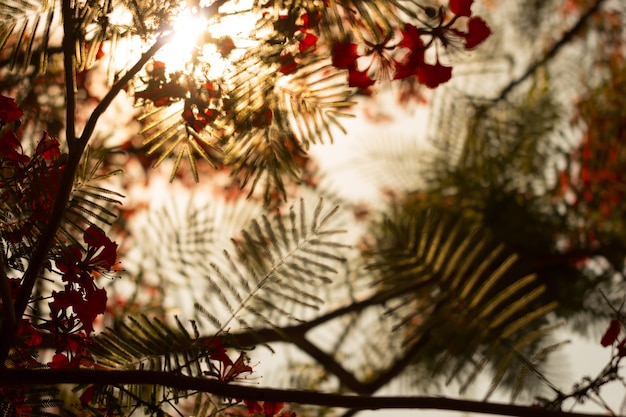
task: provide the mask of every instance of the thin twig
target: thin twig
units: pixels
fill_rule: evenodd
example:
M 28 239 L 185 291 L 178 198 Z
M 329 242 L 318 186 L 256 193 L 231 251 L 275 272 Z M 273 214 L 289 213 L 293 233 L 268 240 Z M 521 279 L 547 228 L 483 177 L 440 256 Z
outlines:
M 586 12 L 581 15 L 576 23 L 568 30 L 561 37 L 548 51 L 544 56 L 530 64 L 524 73 L 517 78 L 511 81 L 507 86 L 503 88 L 498 96 L 494 100 L 494 102 L 499 102 L 505 100 L 510 93 L 519 85 L 527 79 L 541 67 L 547 64 L 552 58 L 556 56 L 559 51 L 572 40 L 575 36 L 584 26 L 590 17 L 597 12 L 605 0 L 597 0 Z
M 99 119 L 110 105 L 114 99 L 155 54 L 161 48 L 173 37 L 173 33 L 160 36 L 155 42 L 139 59 L 111 88 L 98 104 L 90 116 L 78 141 L 78 146 L 81 151 L 85 148 L 93 133 Z

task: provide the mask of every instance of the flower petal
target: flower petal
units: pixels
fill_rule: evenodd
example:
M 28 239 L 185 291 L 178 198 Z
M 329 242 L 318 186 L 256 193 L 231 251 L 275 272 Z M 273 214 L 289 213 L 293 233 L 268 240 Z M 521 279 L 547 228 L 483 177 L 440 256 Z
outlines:
M 621 325 L 620 321 L 616 319 L 612 319 L 610 323 L 601 340 L 601 346 L 606 347 L 612 345 L 617 339 L 619 335 L 621 329 Z
M 435 88 L 440 85 L 450 80 L 452 75 L 452 67 L 448 67 L 441 64 L 438 62 L 434 65 L 425 64 L 418 68 L 417 73 L 418 81 L 423 84 L 430 88 Z
M 465 49 L 473 49 L 485 40 L 490 36 L 492 32 L 488 25 L 482 18 L 478 17 L 474 17 L 469 20 L 468 25 L 468 32 L 464 35 L 465 39 Z
M 474 0 L 449 0 L 449 7 L 450 11 L 458 16 L 463 16 L 467 17 L 471 16 L 471 7 Z
M 354 66 L 356 61 L 359 57 L 357 53 L 358 45 L 353 43 L 338 43 L 333 45 L 332 52 L 332 65 L 338 68 L 345 69 L 350 68 Z

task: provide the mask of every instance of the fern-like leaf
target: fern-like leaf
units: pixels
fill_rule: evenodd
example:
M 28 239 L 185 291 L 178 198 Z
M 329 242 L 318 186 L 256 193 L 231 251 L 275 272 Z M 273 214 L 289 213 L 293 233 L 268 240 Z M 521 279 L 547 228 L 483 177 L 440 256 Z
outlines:
M 8 60 L 9 68 L 22 70 L 31 65 L 33 56 L 38 53 L 38 65 L 40 70 L 45 70 L 47 58 L 48 41 L 53 27 L 54 15 L 60 15 L 60 3 L 34 0 L 2 0 L 0 4 L 0 58 Z
M 62 227 L 59 231 L 63 241 L 70 241 L 81 246 L 80 239 L 76 239 L 76 232 L 81 236 L 85 229 L 92 225 L 101 224 L 111 225 L 117 214 L 113 211 L 113 207 L 121 204 L 122 194 L 99 186 L 98 183 L 119 173 L 120 170 L 107 171 L 103 166 L 107 155 L 93 156 L 89 147 L 87 148 L 77 176 L 71 198 L 68 204 L 66 213 Z
M 293 132 L 306 149 L 312 143 L 320 142 L 326 137 L 333 142 L 332 128 L 337 127 L 343 130 L 338 117 L 351 117 L 345 110 L 354 104 L 349 100 L 354 92 L 346 87 L 344 74 L 334 72 L 326 62 L 311 62 L 295 75 L 279 85 L 279 90 L 282 94 L 284 100 L 280 105 L 289 116 L 283 121 L 293 121 L 282 128 Z
M 292 207 L 288 215 L 271 218 L 264 217 L 257 221 L 253 221 L 250 227 L 242 232 L 241 238 L 234 240 L 235 256 L 225 250 L 223 262 L 211 264 L 212 273 L 206 278 L 210 289 L 207 300 L 197 306 L 201 315 L 210 321 L 218 330 L 236 328 L 252 329 L 257 322 L 265 326 L 275 326 L 286 319 L 291 321 L 300 319 L 295 314 L 296 310 L 304 312 L 317 308 L 323 301 L 317 297 L 317 288 L 329 282 L 345 259 L 341 252 L 347 247 L 336 240 L 341 231 L 332 227 L 332 219 L 338 208 L 325 210 L 321 199 L 313 211 L 312 217 L 308 220 L 304 201 L 300 202 L 299 207 Z
M 474 226 L 461 216 L 449 214 L 442 210 L 424 209 L 418 204 L 409 204 L 398 212 L 394 220 L 389 219 L 380 225 L 383 231 L 369 267 L 381 277 L 376 284 L 383 291 L 392 290 L 398 295 L 388 307 L 397 320 L 396 330 L 402 332 L 407 349 L 415 349 L 417 366 L 425 366 L 437 374 L 447 374 L 449 383 L 452 379 L 461 379 L 461 390 L 467 388 L 488 362 L 494 365 L 493 387 L 497 386 L 515 361 L 517 369 L 531 365 L 523 359 L 537 347 L 545 333 L 533 331 L 546 321 L 546 315 L 556 307 L 554 303 L 544 300 L 545 287 L 538 283 L 535 275 L 520 273 L 516 254 L 511 254 L 491 238 L 484 228 Z
M 95 364 L 102 369 L 119 370 L 149 370 L 196 377 L 204 377 L 207 372 L 213 373 L 209 359 L 209 347 L 198 338 L 198 330 L 194 327 L 191 332 L 177 319 L 173 327 L 158 319 L 141 316 L 137 318 L 131 317 L 125 322 L 118 322 L 114 328 L 108 329 L 95 338 L 89 348 Z M 164 410 L 179 398 L 186 397 L 191 393 L 177 391 L 166 387 L 137 385 L 95 387 L 94 404 L 116 404 L 121 408 L 150 405 L 150 411 L 152 415 L 168 414 Z

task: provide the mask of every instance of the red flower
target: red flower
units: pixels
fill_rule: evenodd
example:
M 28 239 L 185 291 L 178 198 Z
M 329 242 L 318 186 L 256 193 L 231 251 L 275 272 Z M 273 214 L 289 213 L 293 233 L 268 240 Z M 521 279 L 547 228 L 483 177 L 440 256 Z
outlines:
M 349 75 L 348 79 L 350 87 L 354 87 L 364 89 L 366 89 L 374 84 L 375 80 L 371 79 L 367 73 L 367 71 L 359 71 L 355 68 L 349 69 Z
M 52 291 L 53 301 L 49 303 L 51 310 L 52 322 L 57 323 L 54 331 L 62 333 L 71 333 L 82 328 L 88 334 L 93 331 L 93 323 L 97 316 L 105 312 L 107 300 L 106 290 L 97 287 L 94 281 L 94 274 L 111 271 L 116 262 L 117 254 L 116 255 L 117 244 L 109 239 L 102 230 L 95 226 L 91 226 L 85 231 L 83 239 L 87 245 L 87 249 L 83 259 L 81 248 L 72 245 L 56 262 L 57 267 L 63 274 L 63 279 L 66 283 L 64 290 L 60 292 Z M 70 307 L 82 326 L 61 329 L 63 322 L 62 318 L 67 317 L 67 311 Z
M 63 280 L 68 282 L 81 284 L 85 282 L 87 276 L 91 276 L 91 281 L 93 281 L 93 273 L 105 273 L 112 270 L 116 262 L 117 256 L 116 250 L 118 245 L 109 239 L 100 228 L 91 225 L 84 233 L 83 239 L 87 246 L 86 254 L 83 259 L 81 249 L 77 246 L 72 246 L 57 260 L 56 265 L 63 274 Z
M 0 125 L 4 124 L 8 124 L 18 120 L 23 115 L 23 111 L 15 101 L 14 99 L 0 95 Z
M 467 17 L 471 16 L 471 7 L 474 0 L 449 0 L 449 7 L 450 11 L 458 16 L 463 16 Z
M 225 382 L 230 382 L 235 380 L 243 373 L 252 373 L 252 368 L 248 365 L 245 364 L 246 355 L 242 352 L 236 361 L 229 367 L 224 367 L 222 370 L 222 374 L 219 379 Z
M 614 318 L 611 321 L 608 327 L 601 340 L 601 346 L 606 347 L 612 345 L 617 339 L 619 335 L 621 328 L 621 324 L 619 320 Z
M 105 312 L 107 299 L 106 290 L 102 288 L 97 288 L 92 282 L 91 285 L 85 285 L 84 290 L 78 290 L 66 287 L 64 291 L 59 292 L 53 291 L 52 295 L 53 301 L 49 304 L 53 312 L 58 312 L 72 307 L 74 313 L 82 325 L 82 329 L 89 335 L 93 330 L 93 324 L 97 316 Z M 71 331 L 76 329 L 68 329 Z
M 205 341 L 205 344 L 209 350 L 209 358 L 216 361 L 221 362 L 224 367 L 229 366 L 233 364 L 232 360 L 227 356 L 226 350 L 222 344 L 219 338 L 213 337 Z
M 33 327 L 28 320 L 23 319 L 18 326 L 17 336 L 22 339 L 25 344 L 29 346 L 37 346 L 41 344 L 43 340 L 43 336 L 41 332 Z
M 60 144 L 57 138 L 49 136 L 47 132 L 44 132 L 43 135 L 36 148 L 34 158 L 41 157 L 45 161 L 50 162 L 55 160 L 61 156 L 60 148 Z
M 277 415 L 281 411 L 284 406 L 284 402 L 270 402 L 268 401 L 262 402 L 262 404 L 255 400 L 248 400 L 244 399 L 243 402 L 247 406 L 248 410 L 248 414 L 252 416 L 258 414 L 264 415 L 270 417 Z M 280 417 L 295 417 L 296 413 L 286 411 L 282 413 L 281 412 Z
M 469 20 L 468 25 L 468 31 L 465 35 L 458 32 L 461 36 L 465 38 L 465 48 L 469 50 L 474 48 L 480 44 L 485 40 L 492 34 L 491 30 L 487 24 L 482 18 L 478 17 L 474 17 Z
M 90 385 L 81 395 L 78 400 L 83 404 L 88 404 L 92 402 L 94 393 L 95 387 L 94 385 Z
M 13 166 L 22 164 L 26 164 L 31 160 L 28 156 L 24 154 L 21 144 L 19 140 L 12 129 L 7 129 L 2 137 L 0 137 L 0 161 L 5 158 Z
M 282 402 L 271 402 L 265 401 L 263 404 L 263 411 L 266 416 L 273 416 L 279 412 L 284 407 L 284 403 Z
M 441 64 L 437 61 L 435 65 L 424 64 L 418 68 L 417 73 L 418 81 L 423 84 L 430 88 L 435 88 L 441 84 L 446 82 L 450 80 L 452 75 L 452 67 L 448 67 Z
M 401 30 L 402 39 L 398 45 L 398 47 L 408 48 L 413 53 L 422 49 L 424 46 L 419 29 L 415 26 L 411 24 L 406 24 L 403 30 Z
M 230 36 L 225 36 L 219 39 L 218 40 L 216 46 L 218 51 L 222 57 L 227 58 L 230 54 L 236 47 L 233 40 Z
M 262 413 L 263 412 L 263 408 L 262 407 L 257 401 L 253 400 L 248 400 L 244 399 L 243 401 L 246 406 L 247 406 L 248 410 L 248 414 L 252 416 L 258 413 Z
M 403 37 L 397 47 L 406 48 L 410 50 L 407 56 L 406 55 L 401 63 L 396 61 L 394 79 L 403 79 L 417 74 L 418 68 L 424 64 L 424 46 L 419 29 L 413 25 L 407 24 L 403 30 L 401 30 Z
M 279 58 L 280 65 L 279 72 L 285 74 L 290 74 L 295 72 L 297 68 L 297 64 L 292 54 L 286 53 L 288 54 L 281 54 Z
M 53 357 L 52 361 L 48 363 L 48 366 L 52 369 L 58 369 L 69 368 L 70 366 L 70 362 L 66 355 L 62 353 L 56 353 Z
M 303 37 L 299 41 L 299 48 L 300 52 L 308 51 L 310 49 L 312 50 L 315 46 L 317 42 L 318 38 L 316 35 L 309 33 L 305 33 Z
M 96 270 L 110 271 L 115 264 L 117 257 L 116 248 L 117 250 L 117 244 L 109 239 L 105 234 L 103 230 L 95 226 L 90 226 L 85 232 L 83 237 L 84 241 L 88 245 L 87 254 L 84 262 L 88 262 L 91 267 Z
M 353 43 L 338 43 L 333 45 L 332 52 L 332 65 L 338 68 L 343 69 L 350 69 L 356 66 L 356 60 L 360 57 L 357 53 L 358 45 Z

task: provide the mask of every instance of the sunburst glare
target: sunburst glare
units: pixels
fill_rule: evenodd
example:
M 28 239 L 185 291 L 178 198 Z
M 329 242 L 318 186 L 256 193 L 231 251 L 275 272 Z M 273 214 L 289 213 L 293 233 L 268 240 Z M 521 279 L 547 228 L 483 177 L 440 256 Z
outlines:
M 200 12 L 198 7 L 206 7 L 201 3 L 197 5 L 182 2 L 181 11 L 175 20 L 172 29 L 174 33 L 173 38 L 155 55 L 155 59 L 164 62 L 169 71 L 186 70 L 193 57 L 199 57 L 201 62 L 209 65 L 211 75 L 220 75 L 226 64 L 223 51 L 216 44 L 227 38 L 231 41 L 233 50 L 229 51 L 228 59 L 236 59 L 251 43 L 250 34 L 256 21 L 256 17 L 252 11 L 252 0 L 238 2 L 234 5 L 228 4 L 220 8 L 221 20 L 217 21 Z M 214 42 L 207 42 L 210 38 Z
M 196 51 L 202 44 L 202 39 L 207 30 L 208 22 L 207 18 L 198 13 L 196 8 L 191 8 L 184 7 L 181 12 L 177 17 L 173 26 L 174 37 L 155 55 L 155 59 L 165 62 L 169 70 L 183 70 Z

